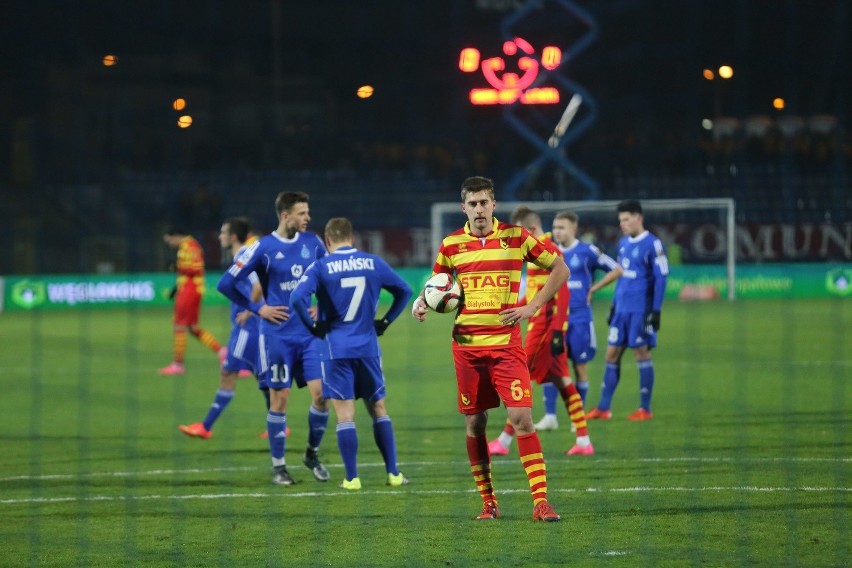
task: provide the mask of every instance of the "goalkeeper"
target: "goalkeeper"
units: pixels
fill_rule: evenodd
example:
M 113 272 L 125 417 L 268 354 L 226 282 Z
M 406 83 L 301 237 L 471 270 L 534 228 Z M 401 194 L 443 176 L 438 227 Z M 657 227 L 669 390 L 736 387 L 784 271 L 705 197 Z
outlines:
M 628 417 L 628 421 L 652 420 L 651 401 L 655 378 L 655 373 L 650 350 L 655 347 L 661 319 L 660 315 L 669 269 L 664 248 L 659 238 L 645 229 L 641 203 L 635 199 L 619 202 L 617 209 L 619 224 L 624 235 L 619 242 L 617 261 L 624 271 L 616 284 L 614 300 L 608 321 L 609 327 L 606 364 L 600 403 L 586 415 L 588 419 L 610 419 L 612 398 L 620 379 L 620 361 L 625 350 L 629 347 L 633 349 L 639 370 L 640 407 Z

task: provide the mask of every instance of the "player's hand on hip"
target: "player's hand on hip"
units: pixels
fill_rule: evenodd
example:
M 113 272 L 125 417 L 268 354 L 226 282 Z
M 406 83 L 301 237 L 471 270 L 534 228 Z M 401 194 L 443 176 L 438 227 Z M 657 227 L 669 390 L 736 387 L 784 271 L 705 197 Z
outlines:
M 498 314 L 502 317 L 500 320 L 502 324 L 511 326 L 518 323 L 523 319 L 533 316 L 537 310 L 532 309 L 527 304 L 519 307 L 509 308 L 503 310 Z
M 414 299 L 411 313 L 414 318 L 420 322 L 425 321 L 426 316 L 428 309 L 423 298 L 419 296 Z
M 315 321 L 312 327 L 308 328 L 310 333 L 316 337 L 322 339 L 326 336 L 330 328 L 330 324 L 325 321 Z
M 645 322 L 646 326 L 652 327 L 655 332 L 660 329 L 661 321 L 661 311 L 651 311 L 646 314 L 645 318 Z
M 289 319 L 288 306 L 272 306 L 265 303 L 258 311 L 258 315 L 264 319 L 273 323 L 279 324 Z
M 252 312 L 248 310 L 244 310 L 237 313 L 235 317 L 235 321 L 240 327 L 244 327 L 245 323 L 253 316 Z
M 552 331 L 551 346 L 551 354 L 555 356 L 564 353 L 565 349 L 564 339 L 565 337 L 563 333 L 559 330 Z
M 374 320 L 374 327 L 377 334 L 379 336 L 383 335 L 386 330 L 390 324 L 389 320 L 386 318 L 378 319 Z

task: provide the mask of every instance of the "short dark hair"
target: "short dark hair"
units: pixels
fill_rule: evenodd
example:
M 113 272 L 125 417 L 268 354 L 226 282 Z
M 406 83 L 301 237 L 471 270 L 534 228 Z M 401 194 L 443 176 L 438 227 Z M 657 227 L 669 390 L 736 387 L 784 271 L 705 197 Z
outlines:
M 643 214 L 641 203 L 637 200 L 633 199 L 621 201 L 617 206 L 617 213 L 627 212 L 635 214 Z
M 309 197 L 307 193 L 303 192 L 280 192 L 275 201 L 276 213 L 280 216 L 281 213 L 286 211 L 289 212 L 296 203 L 309 203 Z
M 247 240 L 250 227 L 245 218 L 239 217 L 229 217 L 222 223 L 228 225 L 229 234 L 235 235 L 239 242 L 243 243 Z
M 250 217 L 245 215 L 241 215 L 236 218 L 246 223 L 247 227 L 247 234 L 252 234 L 255 230 L 254 223 Z
M 472 176 L 464 180 L 461 187 L 461 199 L 464 204 L 467 194 L 482 191 L 487 191 L 493 201 L 495 197 L 494 184 L 491 179 L 481 176 Z
M 339 243 L 353 239 L 353 227 L 351 221 L 343 217 L 337 217 L 329 220 L 326 225 L 324 235 L 330 242 Z
M 169 236 L 183 236 L 189 234 L 182 227 L 175 225 L 170 225 L 165 228 L 163 234 Z
M 541 219 L 539 214 L 525 205 L 520 205 L 512 213 L 510 217 L 510 223 L 518 225 L 528 229 L 534 224 L 541 224 Z

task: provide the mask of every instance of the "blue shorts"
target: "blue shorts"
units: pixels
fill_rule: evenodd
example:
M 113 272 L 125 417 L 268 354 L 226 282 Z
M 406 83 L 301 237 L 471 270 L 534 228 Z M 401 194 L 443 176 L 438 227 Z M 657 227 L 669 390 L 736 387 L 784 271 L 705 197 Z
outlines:
M 645 315 L 641 313 L 616 313 L 613 317 L 610 325 L 608 337 L 608 344 L 612 346 L 617 346 L 635 348 L 646 346 L 650 348 L 656 347 L 657 339 L 656 333 L 651 326 L 644 324 Z
M 244 370 L 248 370 L 257 376 L 259 332 L 255 330 L 251 331 L 239 326 L 234 326 L 230 336 L 227 349 L 228 353 L 223 369 L 230 372 L 238 372 Z
M 283 335 L 261 334 L 259 350 L 260 354 L 260 388 L 265 387 L 276 390 L 287 388 L 292 388 L 294 380 L 299 389 L 306 386 L 307 382 L 322 379 L 322 370 L 320 359 L 322 351 L 327 349 L 325 342 L 310 335 Z
M 328 399 L 347 400 L 363 399 L 374 402 L 385 398 L 385 380 L 383 375 L 381 357 L 369 357 L 367 358 L 352 358 L 330 359 L 323 362 L 324 369 L 323 384 L 323 396 Z
M 566 335 L 566 343 L 568 350 L 568 356 L 570 360 L 576 364 L 583 364 L 593 360 L 596 354 L 597 345 L 593 321 L 582 321 L 575 324 L 570 322 L 570 315 L 569 318 L 569 323 Z

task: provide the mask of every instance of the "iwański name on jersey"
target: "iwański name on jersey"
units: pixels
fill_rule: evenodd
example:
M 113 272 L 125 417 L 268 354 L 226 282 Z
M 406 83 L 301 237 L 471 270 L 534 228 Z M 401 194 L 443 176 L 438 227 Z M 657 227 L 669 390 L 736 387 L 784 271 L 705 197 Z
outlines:
M 373 258 L 350 258 L 348 259 L 344 259 L 329 261 L 327 264 L 327 269 L 329 274 L 347 271 L 368 270 L 375 270 Z

